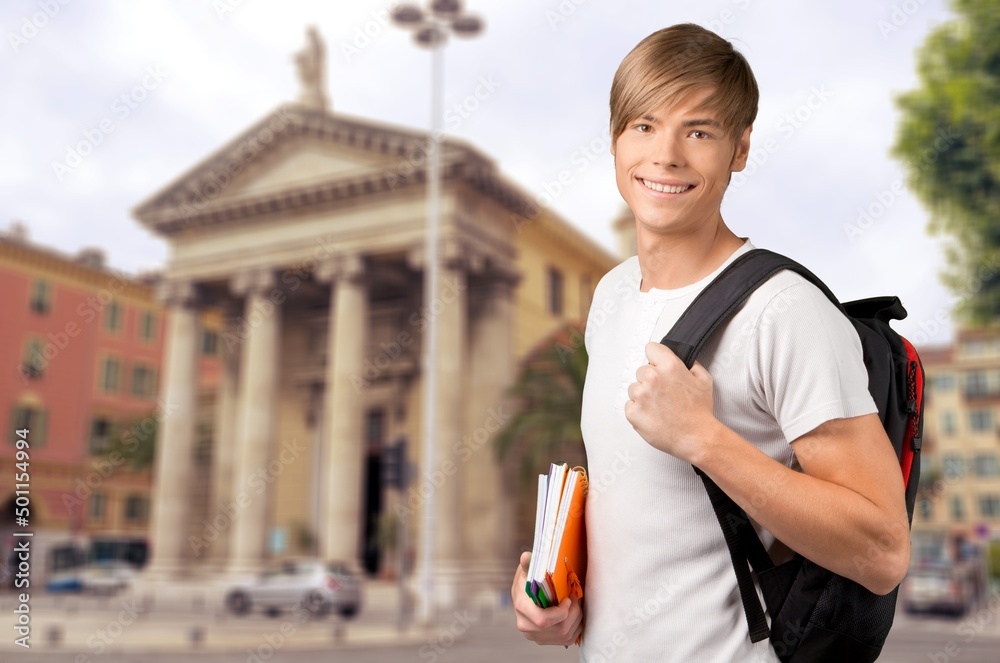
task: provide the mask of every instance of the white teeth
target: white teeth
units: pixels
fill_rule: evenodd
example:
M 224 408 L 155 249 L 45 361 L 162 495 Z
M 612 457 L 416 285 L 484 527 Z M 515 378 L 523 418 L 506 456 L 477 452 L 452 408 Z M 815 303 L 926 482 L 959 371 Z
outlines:
M 692 187 L 690 185 L 670 186 L 664 185 L 644 179 L 642 181 L 646 187 L 656 191 L 674 194 L 682 193 Z

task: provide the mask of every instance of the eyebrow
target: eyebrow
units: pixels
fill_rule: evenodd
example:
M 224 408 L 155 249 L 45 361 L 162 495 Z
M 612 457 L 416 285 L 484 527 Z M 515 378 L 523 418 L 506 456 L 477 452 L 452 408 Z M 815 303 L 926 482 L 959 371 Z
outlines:
M 693 119 L 682 122 L 682 127 L 687 127 L 708 126 L 717 128 L 721 128 L 721 125 L 716 121 L 712 119 Z
M 708 126 L 716 128 L 722 128 L 722 125 L 718 121 L 708 118 L 697 118 L 682 122 L 682 127 L 686 128 L 702 126 Z M 650 114 L 645 114 L 640 119 L 650 122 L 659 122 L 658 118 Z

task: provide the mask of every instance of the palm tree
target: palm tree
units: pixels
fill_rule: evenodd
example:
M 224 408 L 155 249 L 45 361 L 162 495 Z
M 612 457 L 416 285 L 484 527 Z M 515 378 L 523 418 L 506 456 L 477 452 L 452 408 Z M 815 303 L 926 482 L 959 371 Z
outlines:
M 517 467 L 518 479 L 522 486 L 532 485 L 538 474 L 546 473 L 550 462 L 565 461 L 572 466 L 586 464 L 580 427 L 583 387 L 589 358 L 584 346 L 582 325 L 570 324 L 558 330 L 537 346 L 523 361 L 519 377 L 508 393 L 515 399 L 515 414 L 498 434 L 495 444 L 499 459 Z

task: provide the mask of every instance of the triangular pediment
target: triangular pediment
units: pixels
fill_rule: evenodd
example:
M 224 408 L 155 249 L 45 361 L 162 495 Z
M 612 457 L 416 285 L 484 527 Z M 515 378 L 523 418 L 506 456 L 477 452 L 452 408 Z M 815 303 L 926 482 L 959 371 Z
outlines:
M 157 231 L 176 227 L 177 218 L 189 220 L 193 217 L 250 202 L 256 203 L 281 194 L 339 182 L 362 183 L 369 179 L 401 177 L 423 168 L 426 160 L 427 134 L 294 105 L 283 105 L 262 119 L 136 208 L 134 214 L 140 221 Z M 492 170 L 492 166 L 472 148 L 446 139 L 442 150 L 444 162 L 467 161 Z
M 329 141 L 319 141 L 300 138 L 291 140 L 260 158 L 260 164 L 248 163 L 245 172 L 237 174 L 231 183 L 221 188 L 217 201 L 222 202 L 279 192 L 289 188 L 347 177 L 352 177 L 374 169 L 383 170 L 394 167 L 390 156 Z

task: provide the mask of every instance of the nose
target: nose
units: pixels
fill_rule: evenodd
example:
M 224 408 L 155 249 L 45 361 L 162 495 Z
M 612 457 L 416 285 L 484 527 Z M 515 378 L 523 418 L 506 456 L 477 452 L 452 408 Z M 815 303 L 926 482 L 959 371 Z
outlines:
M 684 167 L 685 161 L 682 139 L 671 132 L 661 131 L 652 142 L 651 147 L 651 155 L 652 161 L 655 165 L 665 169 Z

